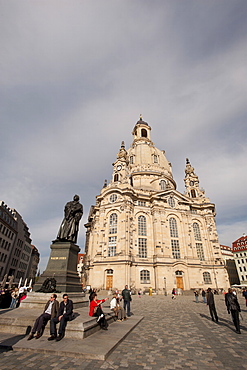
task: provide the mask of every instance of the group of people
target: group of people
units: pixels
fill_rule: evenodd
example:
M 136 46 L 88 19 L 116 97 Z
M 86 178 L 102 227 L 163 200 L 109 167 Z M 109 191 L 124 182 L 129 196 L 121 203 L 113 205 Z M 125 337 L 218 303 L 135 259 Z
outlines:
M 241 311 L 239 303 L 237 297 L 236 292 L 231 288 L 229 288 L 228 291 L 229 292 L 225 294 L 225 304 L 229 315 L 230 314 L 231 314 L 234 325 L 236 329 L 236 333 L 241 334 L 240 328 L 240 324 L 239 315 Z M 214 299 L 214 295 L 211 289 L 212 288 L 208 288 L 206 297 L 207 301 L 207 305 L 209 306 L 210 316 L 211 314 L 212 321 L 218 322 L 218 317 L 215 305 Z
M 2 309 L 11 308 L 15 308 L 19 307 L 21 301 L 27 297 L 28 291 L 30 291 L 30 288 L 24 287 L 14 287 L 10 289 L 8 288 L 0 289 L 0 308 Z
M 49 320 L 50 322 L 50 337 L 48 337 L 48 341 L 53 341 L 51 340 L 60 341 L 64 336 L 67 322 L 73 320 L 73 302 L 68 297 L 67 293 L 63 294 L 63 301 L 59 304 L 56 293 L 52 293 L 44 308 L 43 312 L 36 320 L 31 330 L 28 340 L 37 339 L 41 337 Z M 126 285 L 122 293 L 121 297 L 116 294 L 112 298 L 110 306 L 118 320 L 126 320 L 126 307 L 127 309 L 127 316 L 131 316 L 130 310 L 131 292 Z M 96 289 L 94 289 L 90 292 L 89 299 L 90 302 L 89 307 L 89 315 L 92 317 L 96 317 L 97 322 L 103 330 L 108 330 L 108 323 L 102 309 L 102 304 L 110 298 L 98 300 Z M 123 298 L 124 303 L 124 307 L 121 307 L 120 302 Z M 57 330 L 57 324 L 59 324 L 58 333 Z
M 50 319 L 50 337 L 48 338 L 48 342 L 53 340 L 60 341 L 64 337 L 65 333 L 65 329 L 68 321 L 71 321 L 73 317 L 73 302 L 68 298 L 68 294 L 63 294 L 63 301 L 59 304 L 57 300 L 57 295 L 54 293 L 52 293 L 50 299 L 46 304 L 43 313 L 37 318 L 29 336 L 28 340 L 34 339 L 32 338 L 38 339 L 42 336 L 44 329 Z M 58 336 L 57 334 L 57 330 L 56 326 L 59 322 Z
M 110 308 L 114 313 L 118 321 L 123 321 L 128 318 L 125 316 L 131 317 L 130 307 L 130 303 L 132 299 L 131 296 L 131 292 L 126 284 L 125 288 L 120 295 L 118 291 L 116 291 L 111 300 L 110 304 Z M 97 296 L 96 289 L 93 289 L 89 296 L 90 306 L 89 315 L 92 316 L 97 317 L 97 321 L 100 326 L 102 330 L 108 330 L 108 324 L 102 309 L 102 303 L 109 299 L 109 297 L 98 301 Z M 124 304 L 123 308 L 120 303 L 123 299 Z M 127 316 L 126 313 L 126 308 L 127 310 Z

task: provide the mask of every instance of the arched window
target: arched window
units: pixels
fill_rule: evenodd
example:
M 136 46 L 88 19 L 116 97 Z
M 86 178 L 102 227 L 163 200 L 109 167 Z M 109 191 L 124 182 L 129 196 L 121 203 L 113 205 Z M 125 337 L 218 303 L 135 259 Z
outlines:
M 147 133 L 146 129 L 141 129 L 141 137 L 147 137 Z
M 150 271 L 146 270 L 142 270 L 141 272 L 140 270 L 140 282 L 142 283 L 149 284 L 150 282 Z
M 201 241 L 201 237 L 200 228 L 198 223 L 194 222 L 193 225 L 194 237 L 196 241 Z
M 211 281 L 211 277 L 209 272 L 204 272 L 203 275 L 203 280 L 205 284 L 211 284 L 212 282 Z
M 166 181 L 165 180 L 161 180 L 160 183 L 160 189 L 162 190 L 166 190 Z
M 191 191 L 191 196 L 192 198 L 196 198 L 196 192 L 193 188 Z
M 146 226 L 146 217 L 142 215 L 138 217 L 138 235 L 145 236 L 147 235 Z
M 114 182 L 118 182 L 119 180 L 119 176 L 120 175 L 116 174 L 114 176 Z
M 132 156 L 130 156 L 130 164 L 133 164 L 134 162 L 134 157 Z
M 175 273 L 176 276 L 182 276 L 183 275 L 183 271 L 177 270 Z
M 172 237 L 178 238 L 178 235 L 177 222 L 175 218 L 171 217 L 169 220 L 170 234 L 171 238 Z
M 117 225 L 118 217 L 116 213 L 112 213 L 109 218 L 109 234 L 116 234 L 117 232 Z

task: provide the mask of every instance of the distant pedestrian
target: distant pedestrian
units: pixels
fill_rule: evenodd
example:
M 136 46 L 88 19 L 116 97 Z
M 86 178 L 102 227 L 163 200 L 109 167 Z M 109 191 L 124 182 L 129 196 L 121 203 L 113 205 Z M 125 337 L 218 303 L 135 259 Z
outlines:
M 194 292 L 196 303 L 200 302 L 198 300 L 199 294 L 197 290 L 194 291 Z
M 236 329 L 236 333 L 241 334 L 240 327 L 239 314 L 241 311 L 239 303 L 237 297 L 231 288 L 230 289 L 229 287 L 228 292 L 225 296 L 225 303 L 227 307 L 227 310 L 229 314 L 231 313 L 232 318 L 234 325 Z
M 122 291 L 122 295 L 124 302 L 124 308 L 126 311 L 126 305 L 127 307 L 127 316 L 129 317 L 131 316 L 130 309 L 130 303 L 132 300 L 131 296 L 131 292 L 128 288 L 128 285 L 126 285 L 124 290 Z
M 204 289 L 203 288 L 201 294 L 203 299 L 203 303 L 207 303 L 206 297 L 206 293 Z
M 212 319 L 212 321 L 214 321 L 218 322 L 218 317 L 215 306 L 214 297 L 213 293 L 212 292 L 211 288 L 208 288 L 207 291 L 207 304 L 209 307 L 210 314 Z
M 176 299 L 176 290 L 174 287 L 172 290 L 172 299 Z

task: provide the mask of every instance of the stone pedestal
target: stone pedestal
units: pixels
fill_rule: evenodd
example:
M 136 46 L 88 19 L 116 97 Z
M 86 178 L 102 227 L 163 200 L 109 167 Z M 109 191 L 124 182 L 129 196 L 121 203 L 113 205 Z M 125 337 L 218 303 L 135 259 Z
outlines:
M 56 281 L 56 289 L 62 293 L 77 292 L 81 292 L 82 288 L 79 276 L 77 272 L 78 254 L 80 250 L 78 246 L 71 242 L 64 242 L 56 241 L 50 246 L 51 250 L 50 257 L 46 269 L 40 277 L 38 281 L 35 285 L 35 291 L 38 291 L 41 287 L 45 279 L 54 277 Z

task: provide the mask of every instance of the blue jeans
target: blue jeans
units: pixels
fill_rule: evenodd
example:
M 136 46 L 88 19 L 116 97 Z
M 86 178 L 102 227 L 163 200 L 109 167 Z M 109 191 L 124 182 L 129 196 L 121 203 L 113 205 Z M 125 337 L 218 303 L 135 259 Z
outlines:
M 130 316 L 130 301 L 128 301 L 124 300 L 124 308 L 126 311 L 126 307 L 127 305 L 127 310 L 126 313 L 127 311 L 127 316 Z

